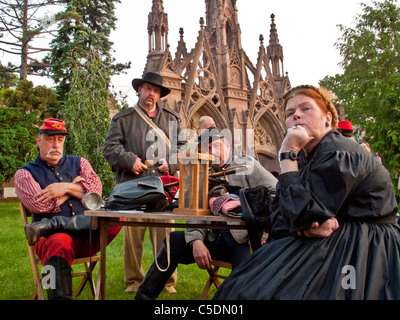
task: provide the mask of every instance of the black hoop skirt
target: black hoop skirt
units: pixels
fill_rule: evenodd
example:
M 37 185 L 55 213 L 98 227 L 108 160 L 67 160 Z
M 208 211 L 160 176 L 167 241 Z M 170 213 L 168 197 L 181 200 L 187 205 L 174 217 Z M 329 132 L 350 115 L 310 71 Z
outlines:
M 269 300 L 273 299 L 296 300 L 309 300 L 344 299 L 359 300 L 370 299 L 377 300 L 400 299 L 400 279 L 399 275 L 400 267 L 400 228 L 394 224 L 372 224 L 356 222 L 345 222 L 329 238 L 317 239 L 290 237 L 281 238 L 265 245 L 250 256 L 240 264 L 222 284 L 213 299 L 236 300 Z

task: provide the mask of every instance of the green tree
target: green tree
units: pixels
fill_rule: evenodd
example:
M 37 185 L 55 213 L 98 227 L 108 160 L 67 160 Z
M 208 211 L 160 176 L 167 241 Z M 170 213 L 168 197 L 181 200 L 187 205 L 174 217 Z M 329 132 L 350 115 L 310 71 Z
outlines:
M 397 176 L 400 171 L 400 8 L 395 0 L 386 0 L 381 2 L 373 1 L 371 6 L 361 4 L 363 13 L 356 16 L 356 24 L 354 28 L 339 26 L 342 36 L 336 45 L 342 57 L 341 65 L 344 70 L 344 74 L 324 78 L 319 84 L 332 90 L 338 97 L 338 101 L 343 102 L 347 118 L 360 127 L 360 134 L 365 135 L 365 139 L 370 142 L 372 149 L 381 156 L 384 165 L 390 172 L 397 190 Z
M 119 3 L 121 0 L 97 0 L 93 1 L 81 0 L 66 0 L 67 7 L 64 13 L 59 16 L 63 19 L 57 35 L 51 44 L 52 51 L 50 55 L 47 59 L 52 66 L 52 78 L 57 85 L 56 90 L 60 101 L 65 101 L 70 90 L 73 76 L 73 64 L 80 59 L 82 67 L 87 53 L 95 52 L 102 63 L 102 68 L 109 70 L 110 74 L 114 75 L 119 73 L 130 67 L 130 63 L 126 64 L 116 63 L 112 55 L 112 43 L 109 39 L 111 31 L 115 29 L 117 19 L 114 14 L 115 8 L 115 3 Z
M 40 111 L 36 110 L 24 115 L 19 108 L 15 108 L 0 107 L 0 186 L 13 177 L 18 168 L 31 161 L 36 157 L 37 151 L 35 137 L 37 136 L 38 130 L 37 125 L 40 121 L 39 119 Z
M 40 113 L 42 119 L 53 116 L 55 112 L 58 108 L 58 104 L 57 97 L 53 89 L 48 88 L 45 86 L 40 86 L 34 87 L 33 82 L 26 80 L 22 80 L 18 85 L 15 90 L 9 89 L 3 93 L 4 103 L 7 107 L 12 108 L 18 108 L 23 115 L 29 114 L 34 110 L 38 110 Z
M 35 139 L 38 133 L 38 126 L 41 122 L 43 118 L 50 115 L 49 110 L 54 109 L 58 102 L 54 90 L 42 86 L 34 87 L 32 82 L 25 80 L 19 83 L 15 90 L 9 89 L 2 89 L 0 98 L 2 101 L 0 107 L 0 186 L 11 178 L 20 167 L 33 160 L 37 154 L 36 141 Z
M 18 81 L 18 75 L 17 75 L 14 73 L 9 72 L 8 67 L 12 66 L 11 65 L 10 62 L 7 67 L 2 65 L 0 61 L 0 89 L 8 89 L 17 85 Z M 0 99 L 1 101 L 1 97 Z
M 109 105 L 113 98 L 109 91 L 111 77 L 124 67 L 115 64 L 111 54 L 112 43 L 109 38 L 111 30 L 115 29 L 116 18 L 114 14 L 115 4 L 120 0 L 98 0 L 94 1 L 80 0 L 69 0 L 67 4 L 67 9 L 63 14 L 64 18 L 62 26 L 58 31 L 58 35 L 51 44 L 52 50 L 50 59 L 52 66 L 52 77 L 57 85 L 56 91 L 61 103 L 59 115 L 68 125 L 71 134 L 67 140 L 66 153 L 83 156 L 90 162 L 102 181 L 105 196 L 111 191 L 113 175 L 110 167 L 102 155 L 102 150 L 104 142 L 110 123 Z
M 78 63 L 73 66 L 73 76 L 71 86 L 67 101 L 59 113 L 61 118 L 65 119 L 66 124 L 70 133 L 66 141 L 66 153 L 78 155 L 87 159 L 101 179 L 103 186 L 103 194 L 108 195 L 111 191 L 114 175 L 109 164 L 102 155 L 102 151 L 104 140 L 110 124 L 110 117 L 108 103 L 111 97 L 109 91 L 104 89 L 108 87 L 109 81 L 109 74 L 102 67 L 102 61 L 93 53 L 87 56 L 84 66 L 80 66 Z

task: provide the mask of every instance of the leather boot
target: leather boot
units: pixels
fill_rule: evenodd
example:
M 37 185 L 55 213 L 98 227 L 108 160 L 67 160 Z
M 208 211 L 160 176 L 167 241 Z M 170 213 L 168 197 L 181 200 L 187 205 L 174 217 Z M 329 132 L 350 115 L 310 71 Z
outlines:
M 65 233 L 74 236 L 81 234 L 83 232 L 88 232 L 91 228 L 91 217 L 82 215 L 76 215 L 72 217 L 56 216 L 49 219 L 45 218 L 38 222 L 34 222 L 26 225 L 24 227 L 27 241 L 30 246 L 34 245 L 38 241 L 40 237 L 47 237 L 53 234 L 58 233 Z
M 43 279 L 42 286 L 47 290 L 48 300 L 73 300 L 72 291 L 72 270 L 69 264 L 66 259 L 60 256 L 53 256 L 48 259 L 43 267 Z
M 164 272 L 160 271 L 156 264 L 154 260 L 152 264 L 146 275 L 143 280 L 136 293 L 135 300 L 155 300 L 159 295 L 162 291 L 168 280 L 174 272 L 177 267 L 177 263 L 170 261 L 170 265 L 168 269 Z M 164 269 L 168 266 L 167 251 L 166 247 L 164 242 L 157 256 L 157 261 L 160 268 Z

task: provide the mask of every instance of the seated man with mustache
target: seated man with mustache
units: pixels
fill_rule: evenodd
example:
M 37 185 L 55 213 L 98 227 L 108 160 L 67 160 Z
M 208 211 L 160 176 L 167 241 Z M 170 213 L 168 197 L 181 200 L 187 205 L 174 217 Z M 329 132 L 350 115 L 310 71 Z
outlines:
M 39 131 L 37 138 L 37 145 L 39 149 L 39 154 L 35 161 L 27 164 L 18 170 L 15 175 L 15 185 L 17 196 L 23 204 L 32 214 L 33 223 L 25 225 L 26 237 L 29 245 L 33 245 L 36 253 L 44 265 L 54 267 L 55 273 L 55 289 L 49 288 L 47 292 L 49 300 L 54 299 L 72 299 L 72 287 L 71 264 L 74 259 L 91 255 L 99 251 L 99 237 L 95 236 L 92 240 L 92 247 L 90 247 L 90 239 L 91 217 L 83 215 L 85 209 L 82 203 L 82 198 L 86 193 L 93 192 L 102 195 L 102 185 L 100 179 L 86 159 L 76 156 L 63 155 L 63 151 L 65 139 L 68 134 L 63 121 L 51 118 L 45 120 Z M 107 238 L 109 242 L 117 235 L 122 227 L 111 227 Z

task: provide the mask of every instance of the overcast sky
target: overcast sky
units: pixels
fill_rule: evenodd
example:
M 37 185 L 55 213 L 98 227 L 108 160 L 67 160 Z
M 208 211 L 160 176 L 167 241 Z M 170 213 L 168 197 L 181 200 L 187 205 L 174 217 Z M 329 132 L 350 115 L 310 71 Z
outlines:
M 354 27 L 355 15 L 362 13 L 361 2 L 371 5 L 371 0 L 337 0 L 333 1 L 319 0 L 238 0 L 237 5 L 239 22 L 242 33 L 242 44 L 243 48 L 254 65 L 256 64 L 259 45 L 259 35 L 263 34 L 265 39 L 264 44 L 268 45 L 271 18 L 271 13 L 275 14 L 275 18 L 279 39 L 284 51 L 284 70 L 288 72 L 292 86 L 303 84 L 309 84 L 318 85 L 318 81 L 322 79 L 327 75 L 333 75 L 343 72 L 338 65 L 342 59 L 334 45 L 342 34 L 336 25 L 342 24 L 348 27 Z M 112 82 L 117 89 L 126 92 L 130 90 L 129 96 L 136 100 L 130 86 L 131 79 L 142 76 L 148 52 L 148 39 L 147 30 L 148 16 L 152 6 L 152 1 L 122 0 L 116 9 L 117 23 L 117 30 L 113 32 L 111 38 L 114 43 L 115 56 L 119 62 L 132 62 L 132 67 L 127 74 L 114 77 Z M 171 51 L 174 56 L 179 38 L 179 28 L 184 28 L 184 37 L 189 51 L 194 48 L 200 27 L 199 22 L 200 17 L 205 17 L 205 0 L 164 0 L 164 10 L 168 14 L 169 30 L 168 37 Z

